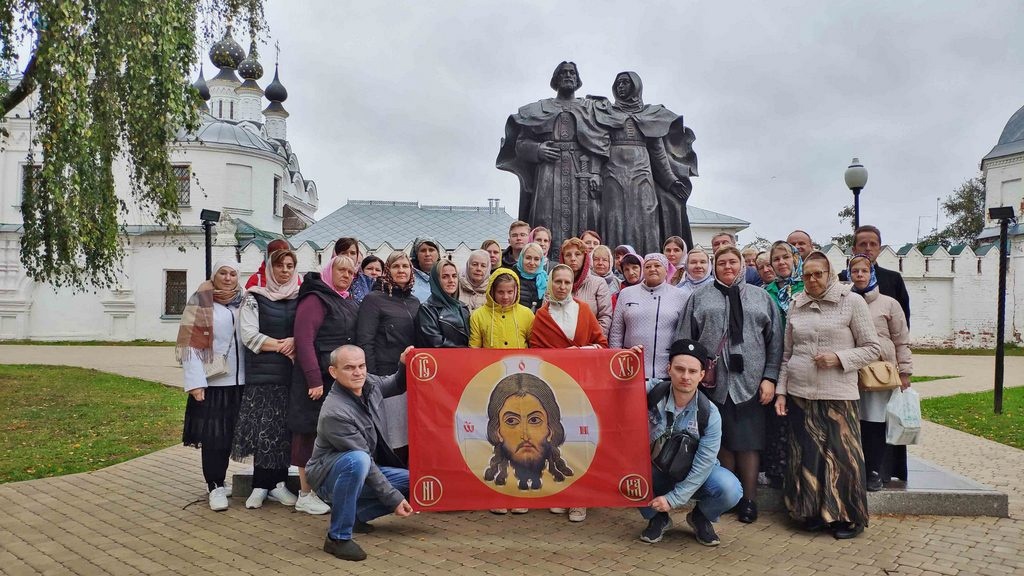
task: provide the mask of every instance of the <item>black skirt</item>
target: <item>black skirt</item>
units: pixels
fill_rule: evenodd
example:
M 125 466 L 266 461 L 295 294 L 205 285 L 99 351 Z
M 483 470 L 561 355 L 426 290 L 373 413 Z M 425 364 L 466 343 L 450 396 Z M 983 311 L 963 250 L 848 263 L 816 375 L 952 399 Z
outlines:
M 227 450 L 231 448 L 244 386 L 212 386 L 205 389 L 205 396 L 202 402 L 197 401 L 189 394 L 187 401 L 184 420 L 182 440 L 184 445 L 199 448 L 204 447 L 215 450 Z
M 289 467 L 291 452 L 291 432 L 287 427 L 287 410 L 289 395 L 289 385 L 246 385 L 239 412 L 239 418 L 232 448 L 231 458 L 239 462 L 252 455 L 254 467 L 280 469 Z
M 725 404 L 720 405 L 715 403 L 719 411 L 722 422 L 722 448 L 733 452 L 758 451 L 764 449 L 765 439 L 765 411 L 756 396 L 738 405 L 734 403 L 731 397 L 727 397 Z

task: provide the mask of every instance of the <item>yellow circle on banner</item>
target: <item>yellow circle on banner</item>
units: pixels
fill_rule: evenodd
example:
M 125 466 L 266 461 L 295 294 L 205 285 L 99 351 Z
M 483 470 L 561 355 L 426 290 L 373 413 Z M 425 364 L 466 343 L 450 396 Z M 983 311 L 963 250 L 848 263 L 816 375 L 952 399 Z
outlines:
M 455 415 L 456 439 L 465 462 L 475 477 L 496 492 L 509 496 L 539 498 L 557 494 L 585 475 L 595 455 L 599 440 L 598 422 L 589 398 L 574 378 L 557 366 L 533 356 L 516 355 L 484 367 L 472 377 L 463 392 Z M 494 397 L 491 415 L 487 410 Z

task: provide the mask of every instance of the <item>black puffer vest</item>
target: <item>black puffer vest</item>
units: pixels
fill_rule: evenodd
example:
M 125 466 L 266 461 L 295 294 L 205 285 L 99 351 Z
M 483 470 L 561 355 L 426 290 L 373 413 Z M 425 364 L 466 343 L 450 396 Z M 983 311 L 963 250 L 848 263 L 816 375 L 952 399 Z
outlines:
M 264 352 L 257 354 L 246 348 L 245 352 L 246 372 L 246 385 L 289 385 L 292 378 L 293 362 L 285 355 L 275 352 Z M 271 338 L 282 339 L 292 337 L 297 301 L 296 299 L 272 301 L 259 294 L 253 294 L 258 306 L 259 318 L 259 332 Z
M 307 434 L 315 434 L 320 409 L 330 390 L 333 380 L 328 371 L 331 352 L 341 345 L 354 344 L 358 309 L 358 305 L 352 298 L 344 299 L 322 281 L 320 273 L 310 272 L 305 275 L 298 297 L 299 303 L 306 298 L 318 298 L 324 306 L 325 312 L 324 319 L 313 342 L 316 351 L 324 389 L 320 400 L 313 401 L 308 395 L 308 387 L 302 366 L 297 362 L 294 369 L 288 414 L 288 426 L 292 431 Z

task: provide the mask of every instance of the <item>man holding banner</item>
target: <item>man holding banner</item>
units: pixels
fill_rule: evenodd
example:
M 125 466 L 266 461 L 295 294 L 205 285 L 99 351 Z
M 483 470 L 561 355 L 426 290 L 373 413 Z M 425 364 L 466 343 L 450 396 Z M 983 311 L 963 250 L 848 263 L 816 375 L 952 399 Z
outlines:
M 352 538 L 354 532 L 369 533 L 373 528 L 367 521 L 392 513 L 405 518 L 414 512 L 407 499 L 409 491 L 409 473 L 381 435 L 384 428 L 382 405 L 384 398 L 401 394 L 406 390 L 406 358 L 412 346 L 402 352 L 399 359 L 401 365 L 397 373 L 384 377 L 368 374 L 363 349 L 352 345 L 344 345 L 331 352 L 329 372 L 335 381 L 321 409 L 313 452 L 306 468 L 307 480 L 322 499 L 331 503 L 331 522 L 323 550 L 343 560 L 361 561 L 367 555 Z
M 737 478 L 728 470 L 720 466 L 717 459 L 722 437 L 721 418 L 717 409 L 697 388 L 703 376 L 708 354 L 706 348 L 696 340 L 676 340 L 669 350 L 669 381 L 649 380 L 647 385 L 650 439 L 653 443 L 679 433 L 688 433 L 699 440 L 688 471 L 682 478 L 676 477 L 656 465 L 652 467 L 653 492 L 656 496 L 647 506 L 639 510 L 648 523 L 639 538 L 646 543 L 658 543 L 672 524 L 669 512 L 685 505 L 692 498 L 698 502 L 686 518 L 698 542 L 706 546 L 717 546 L 720 541 L 712 525 L 723 513 L 737 504 L 742 497 L 742 488 Z

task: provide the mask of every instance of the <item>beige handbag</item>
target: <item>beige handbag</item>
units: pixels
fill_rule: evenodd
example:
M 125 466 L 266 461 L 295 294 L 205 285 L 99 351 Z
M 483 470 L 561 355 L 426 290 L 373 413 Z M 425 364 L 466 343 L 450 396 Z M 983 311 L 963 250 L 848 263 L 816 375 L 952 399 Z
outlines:
M 901 386 L 901 382 L 898 370 L 892 363 L 884 361 L 875 361 L 858 370 L 858 384 L 859 390 L 868 392 L 892 390 Z

